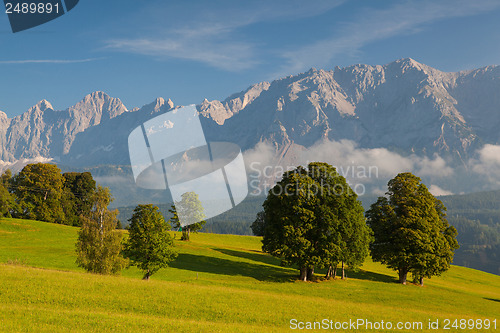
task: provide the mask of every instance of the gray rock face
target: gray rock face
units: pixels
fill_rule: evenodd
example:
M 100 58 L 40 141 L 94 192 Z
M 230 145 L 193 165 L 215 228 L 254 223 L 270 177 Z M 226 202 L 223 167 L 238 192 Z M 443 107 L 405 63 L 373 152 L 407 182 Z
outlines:
M 21 159 L 31 159 L 41 157 L 58 159 L 68 153 L 78 133 L 83 132 L 89 128 L 111 120 L 127 111 L 125 107 L 120 100 L 109 96 L 102 92 L 95 92 L 88 95 L 79 103 L 63 111 L 55 111 L 50 103 L 44 99 L 26 112 L 12 119 L 6 119 L 6 117 L 0 117 L 0 139 L 1 145 L 0 160 L 11 162 Z
M 224 122 L 217 131 L 211 125 L 216 138 L 235 141 L 247 150 L 261 140 L 274 144 L 279 155 L 289 150 L 290 145 L 308 147 L 323 139 L 339 140 L 350 139 L 367 148 L 384 147 L 400 152 L 431 156 L 435 153 L 451 156 L 458 162 L 465 159 L 484 143 L 498 144 L 500 139 L 497 129 L 500 121 L 500 67 L 492 66 L 476 70 L 456 73 L 445 73 L 419 63 L 412 59 L 402 59 L 384 66 L 357 65 L 328 71 L 312 69 L 308 72 L 274 81 L 253 100 Z M 231 100 L 226 100 L 222 105 L 230 105 Z M 217 118 L 212 116 L 213 121 L 218 123 Z
M 435 153 L 452 157 L 458 162 L 465 160 L 485 143 L 499 144 L 500 137 L 500 66 L 490 66 L 476 70 L 453 73 L 445 73 L 410 59 L 402 59 L 383 66 L 355 65 L 330 71 L 312 69 L 305 73 L 255 85 L 222 101 L 204 101 L 198 106 L 207 140 L 236 142 L 244 149 L 250 149 L 260 142 L 270 143 L 275 149 L 277 155 L 283 158 L 324 139 L 336 140 L 350 139 L 367 148 L 383 147 L 406 154 L 413 153 L 430 156 Z M 152 103 L 129 111 L 120 101 L 101 92 L 96 92 L 87 96 L 76 105 L 63 111 L 55 111 L 48 101 L 42 101 L 23 114 L 11 119 L 0 113 L 0 160 L 7 161 L 38 157 L 53 158 L 67 165 L 82 166 L 105 164 L 128 164 L 127 138 L 132 129 L 158 114 L 174 109 L 173 101 L 159 98 Z

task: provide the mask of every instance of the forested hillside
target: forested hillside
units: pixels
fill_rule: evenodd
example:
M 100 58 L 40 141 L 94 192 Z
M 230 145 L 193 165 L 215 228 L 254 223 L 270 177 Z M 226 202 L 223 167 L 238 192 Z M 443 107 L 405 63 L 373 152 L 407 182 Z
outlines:
M 496 274 L 500 274 L 500 191 L 491 191 L 462 195 L 445 196 L 440 198 L 448 209 L 448 220 L 458 231 L 458 240 L 461 248 L 456 251 L 454 263 L 458 265 L 475 268 Z

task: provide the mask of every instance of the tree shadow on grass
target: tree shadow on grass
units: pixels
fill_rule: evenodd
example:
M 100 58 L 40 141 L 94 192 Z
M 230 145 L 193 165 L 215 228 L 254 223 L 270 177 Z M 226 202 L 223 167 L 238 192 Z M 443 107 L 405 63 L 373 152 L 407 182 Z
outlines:
M 279 268 L 280 260 L 276 258 L 266 254 L 252 251 L 256 253 L 249 253 L 249 252 L 217 248 L 213 248 L 213 250 L 220 252 L 224 254 L 237 257 L 251 260 L 257 262 L 261 262 L 269 265 L 273 265 Z M 353 271 L 348 269 L 347 268 L 346 273 L 347 278 L 354 278 L 364 280 L 381 282 L 388 283 L 398 283 L 398 279 L 394 276 L 367 271 L 361 269 L 357 271 Z M 316 272 L 316 278 L 318 281 L 321 280 L 321 275 L 326 275 L 326 269 L 317 269 Z M 339 267 L 337 270 L 337 274 L 341 274 L 341 270 Z M 297 267 L 293 266 L 292 268 L 298 269 Z
M 170 267 L 198 272 L 236 276 L 245 276 L 253 278 L 260 281 L 283 282 L 290 282 L 296 279 L 295 274 L 289 270 L 281 267 L 272 266 L 261 264 L 244 262 L 235 260 L 231 260 L 201 255 L 196 255 L 184 253 L 180 253 L 175 261 L 169 265 Z
M 483 299 L 495 302 L 500 302 L 500 299 L 486 298 Z
M 179 254 L 179 258 L 170 266 L 176 268 L 218 274 L 248 276 L 261 281 L 288 282 L 297 280 L 298 276 L 298 272 L 294 272 L 286 268 L 280 267 L 280 260 L 269 255 L 255 251 L 249 252 L 218 248 L 211 249 L 223 254 L 239 258 L 250 260 L 256 263 L 251 263 L 212 257 L 187 254 Z M 388 283 L 398 283 L 398 279 L 395 276 L 377 273 L 360 269 L 359 271 L 346 270 L 346 274 L 347 278 L 353 278 L 362 280 L 373 281 Z M 321 269 L 316 271 L 316 280 L 321 281 L 321 275 L 326 274 L 326 269 Z M 337 274 L 341 274 L 341 269 L 337 268 Z M 297 267 L 292 267 L 292 269 L 297 269 Z
M 255 253 L 251 253 L 242 251 L 233 250 L 218 248 L 211 248 L 215 251 L 228 255 L 232 256 L 246 259 L 271 265 L 280 266 L 280 260 L 267 254 L 261 252 L 255 251 L 251 251 Z
M 396 277 L 389 275 L 377 273 L 360 269 L 360 270 L 356 271 L 346 270 L 346 275 L 350 278 L 354 278 L 364 280 L 380 282 L 391 283 L 398 283 L 398 279 Z M 341 273 L 341 269 L 337 269 L 337 274 Z

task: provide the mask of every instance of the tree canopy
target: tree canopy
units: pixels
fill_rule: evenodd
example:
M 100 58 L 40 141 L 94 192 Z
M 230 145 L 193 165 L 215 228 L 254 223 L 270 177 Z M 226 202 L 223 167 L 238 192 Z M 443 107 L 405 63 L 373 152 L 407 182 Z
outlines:
M 11 217 L 13 212 L 15 214 L 19 209 L 14 196 L 9 190 L 11 185 L 11 179 L 12 175 L 10 169 L 7 169 L 0 177 L 0 217 Z
M 78 237 L 76 245 L 77 255 L 77 264 L 92 273 L 107 274 L 117 274 L 126 266 L 127 262 L 121 255 L 122 249 L 122 231 L 116 230 L 117 224 L 117 217 L 118 211 L 109 211 L 107 206 L 111 203 L 112 199 L 109 189 L 99 186 L 89 199 L 91 206 L 89 210 L 84 212 L 79 216 L 81 227 L 78 233 Z
M 133 264 L 145 273 L 143 279 L 148 280 L 150 276 L 162 268 L 167 267 L 169 263 L 178 256 L 174 249 L 173 239 L 170 234 L 166 223 L 161 213 L 156 206 L 150 205 L 139 205 L 134 209 L 134 213 L 130 219 L 129 233 L 129 237 L 126 243 L 124 253 L 132 262 L 132 266 Z
M 252 231 L 255 236 L 264 236 L 265 224 L 265 215 L 264 211 L 262 211 L 257 213 L 255 221 L 252 223 L 251 227 Z
M 170 223 L 174 229 L 182 228 L 182 233 L 181 240 L 190 241 L 190 232 L 196 232 L 202 229 L 206 222 L 205 219 L 204 209 L 198 195 L 194 192 L 187 192 L 182 194 L 181 201 L 175 203 L 168 211 L 173 215 L 170 219 Z
M 355 269 L 361 264 L 368 253 L 368 243 L 370 239 L 370 232 L 366 225 L 363 213 L 363 209 L 355 194 L 342 176 L 338 174 L 335 168 L 325 163 L 314 162 L 309 164 L 307 169 L 300 166 L 295 169 L 284 174 L 282 180 L 271 189 L 264 204 L 264 225 L 263 250 L 281 259 L 284 265 L 298 264 L 300 271 L 300 280 L 306 280 L 311 278 L 315 267 L 329 267 L 343 261 Z
M 59 168 L 52 164 L 37 163 L 26 165 L 19 174 L 14 177 L 13 182 L 13 191 L 20 208 L 20 217 L 29 219 L 33 219 L 47 222 L 64 223 L 64 213 L 61 201 L 63 194 L 64 179 Z
M 93 197 L 96 191 L 96 183 L 90 172 L 68 172 L 63 174 L 64 182 L 64 195 L 63 202 L 65 214 L 65 224 L 79 226 L 80 224 L 80 215 L 84 214 L 87 212 L 91 211 L 93 203 Z
M 423 278 L 438 275 L 447 270 L 452 262 L 454 250 L 458 248 L 456 229 L 448 224 L 445 213 L 446 209 L 442 203 L 433 196 L 419 178 L 410 173 L 400 173 L 388 183 L 387 197 L 379 197 L 366 214 L 368 222 L 374 233 L 374 241 L 371 245 L 370 249 L 373 259 L 387 265 L 388 267 L 398 271 L 400 283 L 406 284 L 407 275 L 410 271 L 423 285 Z

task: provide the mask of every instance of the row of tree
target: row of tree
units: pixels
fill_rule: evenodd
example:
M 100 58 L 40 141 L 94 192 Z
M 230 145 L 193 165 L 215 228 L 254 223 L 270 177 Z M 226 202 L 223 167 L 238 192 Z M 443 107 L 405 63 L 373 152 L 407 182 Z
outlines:
M 90 272 L 101 274 L 118 274 L 123 268 L 134 265 L 144 272 L 144 279 L 146 280 L 161 268 L 166 266 L 178 256 L 174 248 L 173 239 L 169 232 L 169 228 L 158 208 L 152 205 L 139 205 L 135 208 L 128 230 L 128 237 L 124 238 L 125 232 L 116 229 L 117 221 L 116 217 L 117 211 L 108 211 L 107 206 L 110 202 L 109 190 L 100 188 L 98 194 L 99 198 L 88 215 L 80 216 L 82 226 L 78 233 L 78 237 L 76 245 L 77 259 L 76 264 Z
M 183 230 L 181 240 L 189 240 L 190 233 L 200 230 L 205 223 L 202 208 L 197 193 L 189 192 L 182 195 L 182 200 L 171 207 L 172 217 L 167 224 L 158 208 L 152 205 L 137 205 L 129 221 L 128 234 L 116 229 L 122 225 L 117 218 L 118 210 L 110 210 L 109 206 L 113 199 L 109 189 L 98 186 L 89 172 L 74 172 L 62 173 L 56 165 L 43 163 L 27 164 L 15 177 L 9 169 L 0 176 L 0 216 L 30 219 L 82 227 L 79 231 L 76 246 L 77 264 L 90 272 L 102 274 L 116 274 L 129 265 L 134 265 L 144 271 L 144 279 L 149 279 L 150 276 L 176 258 L 177 255 L 173 247 L 173 239 L 169 232 L 171 228 Z M 193 215 L 197 222 L 181 226 L 177 213 L 176 207 L 181 210 L 182 217 Z
M 380 262 L 399 272 L 399 282 L 406 284 L 407 274 L 411 272 L 414 278 L 423 284 L 423 278 L 441 274 L 449 268 L 453 258 L 454 250 L 458 248 L 456 229 L 447 223 L 444 205 L 431 194 L 419 178 L 409 173 L 401 173 L 389 182 L 387 197 L 380 197 L 365 214 L 363 208 L 355 193 L 335 168 L 325 163 L 309 163 L 307 168 L 299 167 L 284 174 L 283 178 L 269 192 L 263 205 L 264 211 L 258 214 L 252 228 L 256 235 L 262 235 L 263 251 L 281 259 L 283 265 L 297 265 L 300 270 L 300 279 L 305 281 L 311 278 L 316 267 L 327 268 L 327 277 L 335 277 L 337 267 L 341 262 L 343 278 L 345 265 L 357 270 L 370 252 L 374 261 Z
M 112 199 L 108 189 L 99 187 L 93 205 L 89 211 L 85 211 L 80 217 L 81 228 L 78 233 L 78 237 L 76 245 L 77 257 L 77 264 L 92 273 L 105 274 L 117 274 L 124 268 L 131 265 L 136 266 L 144 273 L 143 279 L 148 280 L 150 276 L 162 268 L 167 266 L 178 256 L 174 248 L 173 238 L 170 233 L 171 227 L 182 230 L 181 240 L 189 241 L 190 233 L 201 229 L 205 221 L 199 221 L 198 218 L 204 218 L 203 208 L 196 193 L 188 192 L 182 195 L 182 200 L 171 207 L 172 216 L 167 224 L 159 208 L 152 205 L 138 205 L 134 210 L 132 216 L 129 220 L 128 233 L 116 229 L 118 210 L 111 211 L 107 208 Z M 198 222 L 187 225 L 181 225 L 176 208 L 181 211 L 182 216 L 192 215 Z
M 17 175 L 13 176 L 10 170 L 6 170 L 1 176 L 0 193 L 1 216 L 24 218 L 69 225 L 80 226 L 79 216 L 83 213 L 89 211 L 94 204 L 95 196 L 97 189 L 95 180 L 89 172 L 80 173 L 76 172 L 61 173 L 61 171 L 56 165 L 43 163 L 27 164 Z

